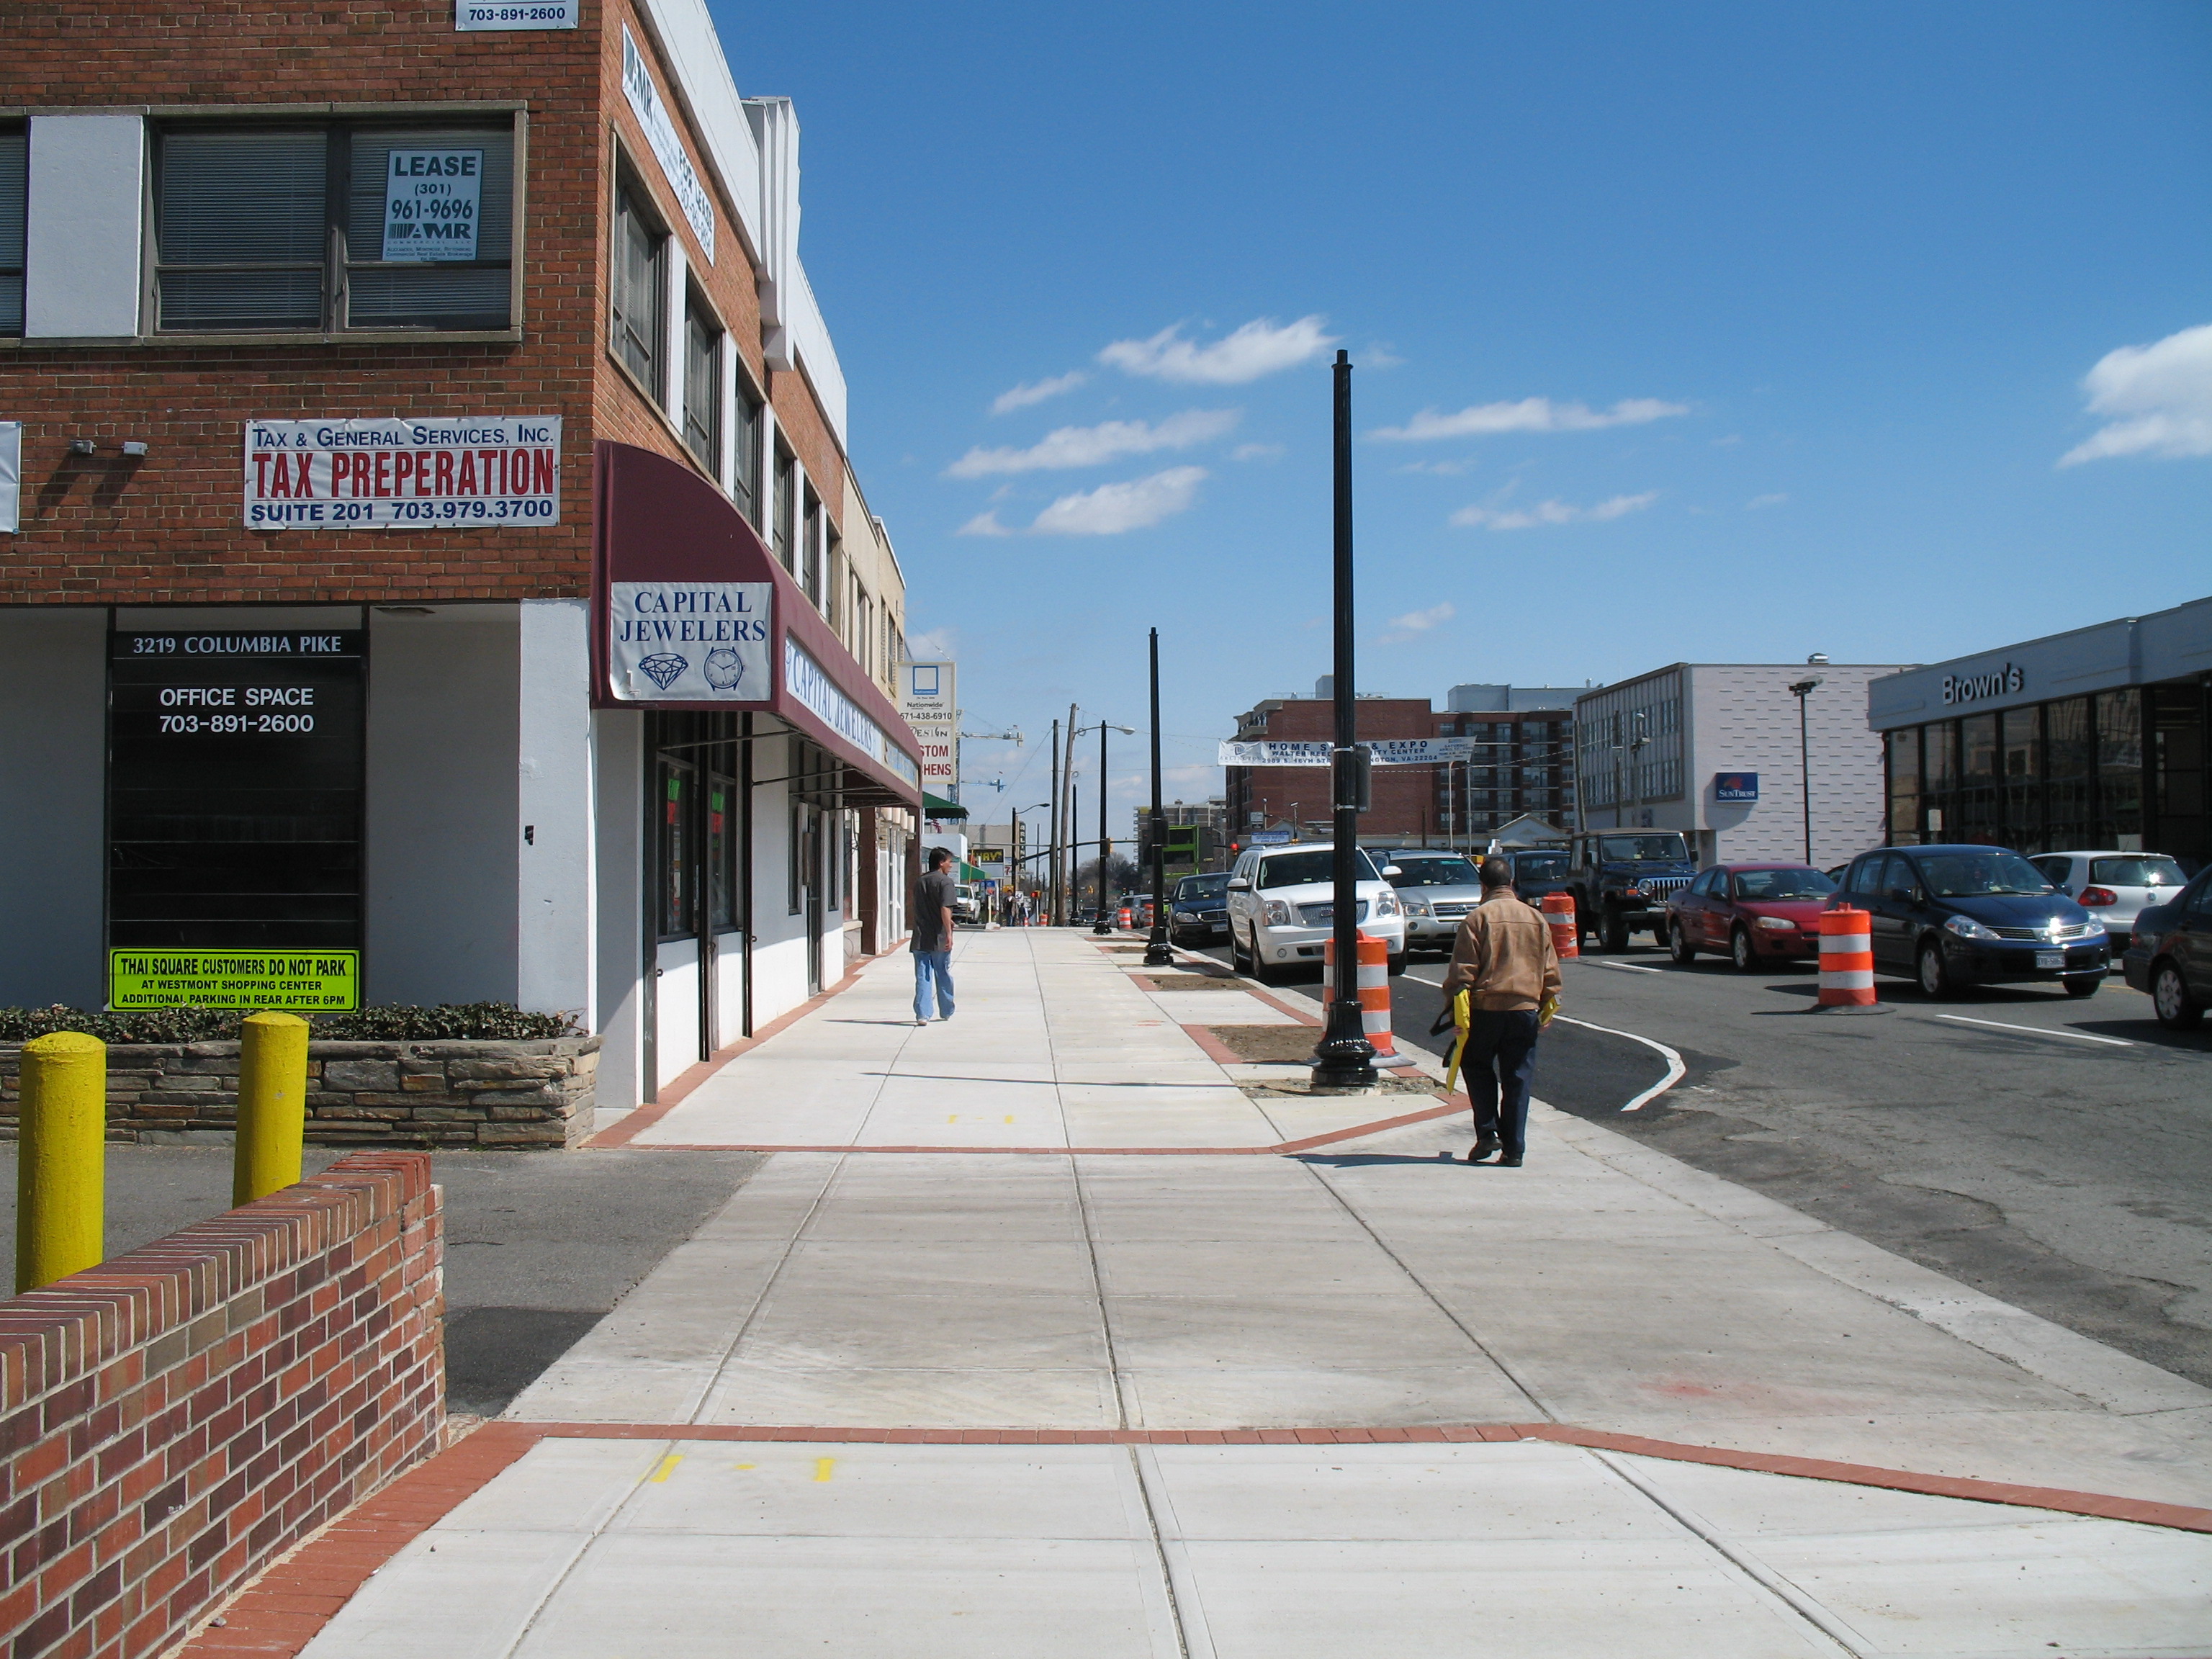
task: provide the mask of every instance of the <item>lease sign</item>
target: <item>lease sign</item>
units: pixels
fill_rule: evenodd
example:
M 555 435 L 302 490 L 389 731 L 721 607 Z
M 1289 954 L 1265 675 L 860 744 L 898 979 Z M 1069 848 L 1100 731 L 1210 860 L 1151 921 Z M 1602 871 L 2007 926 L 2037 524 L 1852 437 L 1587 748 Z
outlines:
M 559 522 L 560 416 L 487 416 L 425 420 L 248 421 L 244 430 L 244 522 L 252 528 L 453 528 L 552 526 Z
M 385 261 L 466 261 L 477 258 L 484 152 L 480 149 L 429 150 L 396 149 L 389 152 L 381 258 Z

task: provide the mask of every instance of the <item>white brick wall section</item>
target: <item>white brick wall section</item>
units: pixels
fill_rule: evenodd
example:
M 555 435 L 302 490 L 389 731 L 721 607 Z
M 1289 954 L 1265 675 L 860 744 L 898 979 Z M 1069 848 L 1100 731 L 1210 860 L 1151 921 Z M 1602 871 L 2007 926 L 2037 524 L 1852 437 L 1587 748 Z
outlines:
M 25 311 L 25 335 L 33 338 L 135 337 L 139 325 L 145 137 L 143 120 L 137 115 L 34 116 L 29 123 Z

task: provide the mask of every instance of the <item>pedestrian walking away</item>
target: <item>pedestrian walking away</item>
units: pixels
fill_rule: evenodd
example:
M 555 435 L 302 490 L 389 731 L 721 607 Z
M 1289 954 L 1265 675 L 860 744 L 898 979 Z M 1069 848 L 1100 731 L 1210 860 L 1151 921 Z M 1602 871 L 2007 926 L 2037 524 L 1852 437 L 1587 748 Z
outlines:
M 1472 1106 L 1477 1139 L 1466 1161 L 1478 1164 L 1497 1154 L 1498 1167 L 1520 1167 L 1523 1161 L 1531 1078 L 1539 1033 L 1557 1010 L 1562 982 L 1547 920 L 1513 894 L 1511 862 L 1493 856 L 1480 866 L 1482 901 L 1461 923 L 1443 990 L 1447 1001 L 1465 991 L 1469 1008 L 1459 1060 Z
M 930 1022 L 933 1000 L 938 1020 L 949 1020 L 954 1013 L 954 987 L 950 964 L 956 886 L 951 871 L 952 854 L 944 848 L 933 848 L 927 854 L 927 872 L 917 884 L 910 948 L 915 962 L 915 984 L 914 1005 L 915 1022 L 919 1026 Z

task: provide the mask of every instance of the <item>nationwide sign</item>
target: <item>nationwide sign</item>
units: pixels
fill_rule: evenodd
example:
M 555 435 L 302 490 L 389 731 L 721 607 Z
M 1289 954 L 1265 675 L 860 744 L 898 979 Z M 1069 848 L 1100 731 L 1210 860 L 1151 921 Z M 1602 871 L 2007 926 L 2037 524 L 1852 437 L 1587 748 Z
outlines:
M 559 523 L 561 421 L 560 416 L 408 419 L 249 421 L 246 423 L 243 471 L 244 522 L 252 528 L 398 529 L 506 526 L 546 527 Z
M 119 949 L 110 951 L 110 1007 L 118 1010 L 189 1006 L 310 1012 L 351 1010 L 358 1006 L 359 952 L 352 951 L 223 951 Z
M 1330 767 L 1334 746 L 1327 742 L 1266 741 L 1249 743 L 1222 742 L 1218 746 L 1217 765 L 1240 767 Z M 1374 765 L 1419 765 L 1464 762 L 1473 759 L 1477 741 L 1467 736 L 1439 738 L 1366 740 L 1358 746 L 1370 750 Z
M 920 777 L 922 787 L 945 799 L 956 799 L 959 775 L 959 746 L 956 662 L 945 659 L 922 661 L 908 660 L 899 665 L 899 711 L 915 732 L 921 748 Z

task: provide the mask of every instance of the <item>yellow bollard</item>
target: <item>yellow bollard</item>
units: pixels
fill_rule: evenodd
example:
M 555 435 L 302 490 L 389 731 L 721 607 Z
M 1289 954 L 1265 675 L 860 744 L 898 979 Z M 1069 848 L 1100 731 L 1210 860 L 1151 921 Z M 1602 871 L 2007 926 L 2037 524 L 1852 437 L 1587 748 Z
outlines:
M 106 1105 L 106 1045 L 94 1036 L 62 1031 L 33 1039 L 21 1048 L 16 1287 L 19 1295 L 98 1264 L 104 1259 L 104 1151 Z
M 234 1169 L 234 1205 L 245 1204 L 301 1182 L 301 1171 L 309 1026 L 306 1019 L 282 1012 L 261 1012 L 246 1017 L 241 1023 L 240 1069 Z

